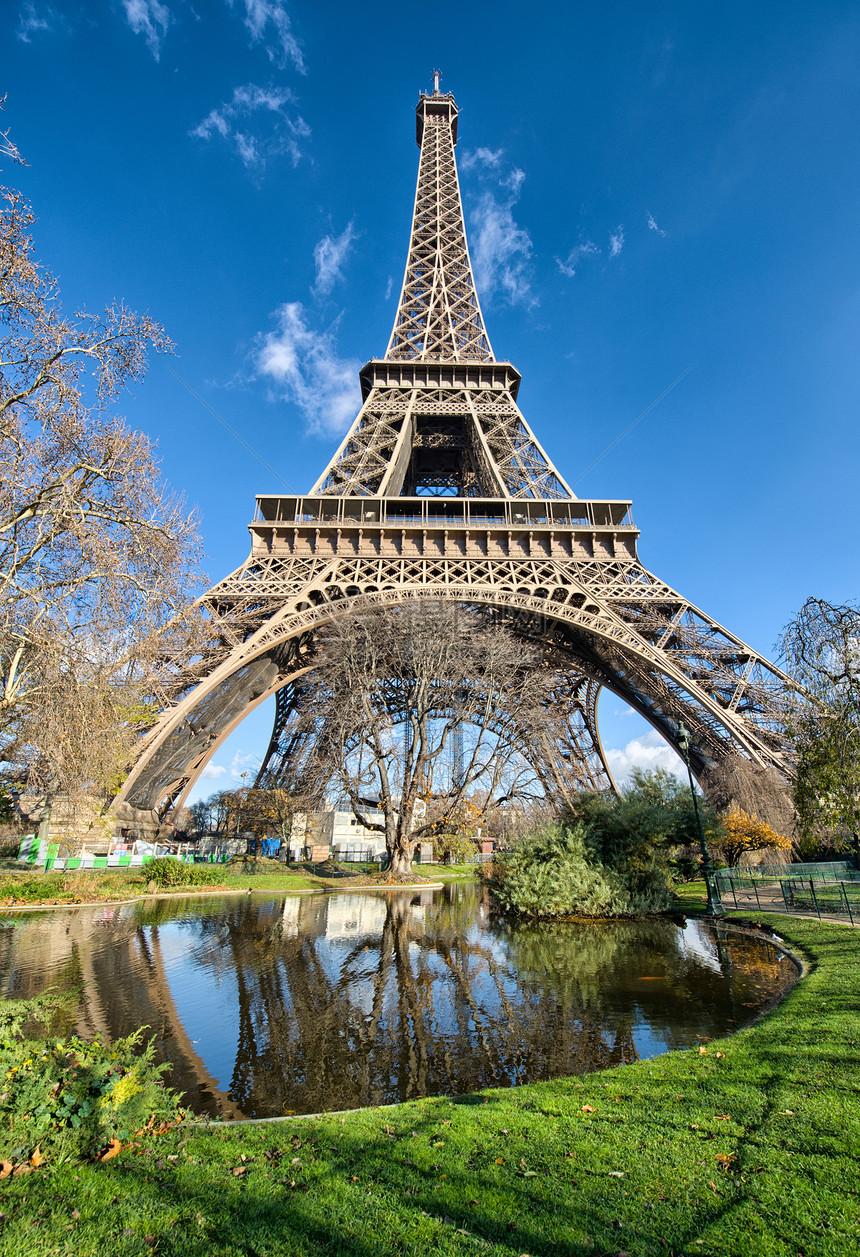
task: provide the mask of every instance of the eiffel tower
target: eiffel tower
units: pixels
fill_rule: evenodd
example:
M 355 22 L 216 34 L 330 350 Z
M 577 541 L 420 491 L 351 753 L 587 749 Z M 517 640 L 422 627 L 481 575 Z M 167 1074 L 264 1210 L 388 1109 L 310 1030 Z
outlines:
M 253 707 L 277 695 L 274 728 L 259 780 L 277 783 L 301 754 L 294 716 L 298 681 L 308 669 L 314 631 L 346 611 L 434 598 L 488 608 L 549 653 L 556 671 L 553 751 L 541 763 L 548 793 L 613 785 L 598 729 L 596 703 L 603 686 L 625 701 L 676 747 L 679 719 L 689 729 L 691 765 L 698 776 L 731 757 L 784 773 L 787 761 L 776 705 L 789 681 L 776 667 L 646 569 L 639 560 L 629 500 L 578 500 L 543 449 L 516 404 L 521 375 L 511 363 L 495 359 L 484 323 L 468 251 L 455 158 L 459 114 L 453 95 L 440 92 L 437 74 L 432 93 L 420 93 L 416 116 L 420 160 L 410 243 L 401 295 L 387 352 L 359 372 L 363 404 L 344 440 L 307 496 L 258 496 L 249 558 L 203 598 L 210 633 L 203 653 L 177 671 L 173 700 L 144 739 L 118 800 L 129 812 L 154 808 L 163 816 L 181 802 L 211 756 Z

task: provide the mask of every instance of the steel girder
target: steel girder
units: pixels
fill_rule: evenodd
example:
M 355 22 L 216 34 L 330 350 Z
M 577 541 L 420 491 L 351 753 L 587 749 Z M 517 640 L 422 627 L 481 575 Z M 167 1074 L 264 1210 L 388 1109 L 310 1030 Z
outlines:
M 496 609 L 511 618 L 517 629 L 559 651 L 598 685 L 604 685 L 634 706 L 673 744 L 679 718 L 691 729 L 694 764 L 699 770 L 738 749 L 756 763 L 786 770 L 778 705 L 790 682 L 773 665 L 642 567 L 637 560 L 438 555 L 404 559 L 373 554 L 308 558 L 257 554 L 206 597 L 213 628 L 210 673 L 166 712 L 146 738 L 120 797 L 138 807 L 157 807 L 174 798 L 197 774 L 217 746 L 248 710 L 308 668 L 307 643 L 313 630 L 349 610 L 439 598 Z M 457 550 L 456 538 L 448 536 L 448 550 Z
M 523 723 L 520 713 L 506 707 L 498 713 L 500 730 L 510 725 L 516 732 L 513 741 L 523 759 L 531 765 L 547 797 L 561 803 L 582 789 L 603 790 L 612 788 L 613 782 L 606 766 L 597 728 L 596 699 L 600 687 L 580 670 L 569 668 L 555 674 L 540 727 L 536 729 Z M 262 788 L 282 787 L 290 789 L 301 787 L 309 757 L 316 748 L 327 743 L 326 729 L 309 729 L 301 718 L 301 679 L 286 684 L 278 693 L 273 733 L 255 783 Z M 393 706 L 390 712 L 393 723 L 397 723 L 404 713 Z M 478 709 L 485 709 L 485 697 L 476 691 Z M 491 720 L 490 732 L 496 732 L 495 722 Z
M 421 148 L 411 239 L 400 301 L 385 359 L 371 360 L 360 373 L 364 405 L 309 497 L 259 499 L 249 559 L 201 600 L 212 629 L 207 645 L 193 661 L 175 663 L 173 701 L 144 739 L 119 798 L 139 807 L 163 807 L 180 798 L 219 745 L 250 709 L 270 695 L 280 694 L 271 756 L 287 755 L 291 686 L 312 663 L 308 647 L 317 628 L 350 610 L 444 598 L 496 610 L 520 631 L 555 651 L 569 688 L 558 700 L 570 706 L 568 778 L 599 783 L 607 771 L 593 703 L 604 685 L 639 711 L 674 745 L 679 718 L 691 732 L 693 767 L 698 771 L 738 751 L 756 764 L 787 770 L 779 712 L 791 681 L 774 666 L 641 565 L 627 503 L 578 501 L 541 447 L 516 405 L 520 373 L 492 355 L 472 275 L 456 170 L 457 109 L 452 96 L 437 91 L 419 97 L 416 134 Z M 457 497 L 430 507 L 426 494 Z

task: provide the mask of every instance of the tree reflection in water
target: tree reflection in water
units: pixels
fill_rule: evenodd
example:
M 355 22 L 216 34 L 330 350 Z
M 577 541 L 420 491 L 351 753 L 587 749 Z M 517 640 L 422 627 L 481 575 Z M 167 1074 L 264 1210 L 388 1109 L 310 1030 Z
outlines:
M 722 961 L 708 936 L 700 934 L 692 951 L 681 927 L 669 921 L 527 925 L 490 922 L 479 891 L 441 894 L 347 895 L 264 904 L 241 901 L 214 921 L 198 923 L 203 937 L 214 930 L 219 946 L 228 946 L 236 977 L 240 1031 L 229 1097 L 247 1115 L 357 1107 L 440 1093 L 455 1093 L 596 1070 L 638 1059 L 637 1032 L 645 1027 L 646 1055 L 720 1034 L 745 1015 L 749 981 L 734 972 L 732 939 L 722 943 Z M 197 963 L 209 964 L 205 943 Z
M 528 924 L 491 920 L 480 888 L 462 885 L 439 892 L 354 893 L 274 899 L 167 900 L 120 909 L 110 922 L 85 911 L 18 927 L 0 940 L 17 985 L 33 992 L 72 973 L 85 984 L 77 1023 L 116 1038 L 145 1022 L 154 1028 L 159 1054 L 173 1066 L 175 1084 L 190 1092 L 190 1104 L 202 1111 L 261 1116 L 355 1107 L 435 1094 L 453 1094 L 599 1069 L 725 1033 L 790 984 L 792 965 L 760 940 L 722 929 L 720 939 L 702 925 L 679 926 L 671 921 Z M 232 1066 L 215 1066 L 227 1050 Z

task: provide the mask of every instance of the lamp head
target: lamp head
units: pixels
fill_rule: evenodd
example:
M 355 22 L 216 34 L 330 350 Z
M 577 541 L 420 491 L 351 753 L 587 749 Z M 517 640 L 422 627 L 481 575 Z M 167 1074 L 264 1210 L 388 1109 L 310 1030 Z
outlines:
M 681 720 L 678 724 L 677 740 L 679 748 L 682 752 L 686 752 L 689 748 L 689 734 Z

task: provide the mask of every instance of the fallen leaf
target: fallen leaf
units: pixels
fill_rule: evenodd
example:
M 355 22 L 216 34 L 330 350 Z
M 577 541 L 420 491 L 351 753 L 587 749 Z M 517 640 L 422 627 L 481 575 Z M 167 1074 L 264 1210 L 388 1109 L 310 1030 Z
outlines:
M 738 1160 L 735 1154 L 717 1154 L 716 1160 L 720 1168 L 727 1169 Z
M 784 1115 L 794 1116 L 795 1115 L 794 1111 L 790 1110 L 781 1111 L 781 1114 Z
M 495 1164 L 499 1165 L 503 1165 L 505 1162 L 504 1158 L 499 1157 L 501 1158 L 496 1158 L 495 1163 Z
M 610 1177 L 615 1177 L 619 1178 L 624 1177 L 625 1172 L 615 1171 L 608 1172 Z
M 593 1107 L 588 1105 L 581 1106 L 584 1113 L 592 1113 L 596 1111 Z
M 233 1168 L 232 1172 L 233 1176 L 238 1177 L 246 1173 L 246 1166 L 238 1166 Z
M 531 1177 L 537 1177 L 538 1173 L 534 1171 L 528 1170 L 524 1170 L 521 1175 L 526 1178 Z
M 732 1120 L 731 1115 L 715 1115 L 715 1120 L 722 1121 L 728 1121 Z
M 9 1177 L 13 1169 L 13 1164 L 11 1161 L 3 1160 L 0 1163 L 0 1180 Z
M 707 1054 L 707 1048 L 704 1046 L 700 1046 L 698 1049 L 698 1053 L 701 1055 Z
M 117 1155 L 122 1146 L 121 1141 L 117 1138 L 113 1138 L 105 1152 L 98 1159 L 103 1162 Z
M 715 1181 L 710 1181 L 709 1184 L 710 1187 L 716 1194 L 717 1190 L 716 1186 L 714 1182 Z
M 717 1052 L 716 1055 L 717 1058 L 722 1059 L 724 1058 L 724 1053 L 720 1052 Z
M 45 1159 L 41 1153 L 39 1145 L 37 1145 L 30 1158 L 30 1164 L 35 1167 L 39 1167 L 43 1164 Z
M 71 1216 L 74 1221 L 80 1220 L 80 1212 L 75 1208 L 72 1212 Z

